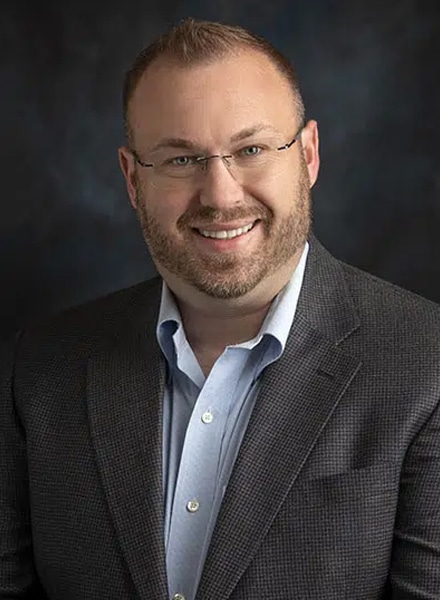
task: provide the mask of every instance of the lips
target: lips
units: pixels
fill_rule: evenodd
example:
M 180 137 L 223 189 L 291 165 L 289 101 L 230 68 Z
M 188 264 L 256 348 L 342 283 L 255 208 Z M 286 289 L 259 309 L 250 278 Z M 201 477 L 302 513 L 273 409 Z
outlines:
M 239 236 L 244 234 L 251 230 L 255 224 L 255 221 L 242 227 L 234 229 L 213 230 L 209 230 L 201 229 L 197 228 L 198 233 L 204 237 L 216 239 L 232 239 Z

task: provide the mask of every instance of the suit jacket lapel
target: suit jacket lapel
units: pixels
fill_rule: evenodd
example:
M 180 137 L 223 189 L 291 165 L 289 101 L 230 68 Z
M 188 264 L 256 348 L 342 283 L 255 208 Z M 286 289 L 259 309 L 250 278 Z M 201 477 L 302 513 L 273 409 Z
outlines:
M 143 307 L 129 306 L 134 315 L 127 330 L 114 337 L 109 348 L 90 359 L 88 373 L 88 401 L 91 430 L 99 469 L 109 506 L 124 556 L 138 591 L 139 597 L 165 599 L 168 595 L 167 589 L 163 529 L 162 442 L 162 405 L 165 367 L 155 336 L 159 290 L 146 290 L 146 300 L 155 310 L 148 311 Z
M 261 389 L 239 452 L 216 524 L 197 595 L 197 600 L 227 600 L 258 548 L 325 426 L 360 366 L 359 359 L 346 353 L 339 347 L 339 343 L 359 326 L 344 279 L 341 267 L 312 239 L 307 268 L 295 319 L 282 357 L 267 369 L 263 377 Z

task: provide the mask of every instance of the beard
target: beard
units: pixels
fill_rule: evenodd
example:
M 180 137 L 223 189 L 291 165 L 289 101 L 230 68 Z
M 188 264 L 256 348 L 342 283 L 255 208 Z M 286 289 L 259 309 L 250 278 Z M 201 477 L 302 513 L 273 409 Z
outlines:
M 140 182 L 136 178 L 136 208 L 144 238 L 149 248 L 153 261 L 195 288 L 211 297 L 219 299 L 229 299 L 241 297 L 253 290 L 259 283 L 292 260 L 304 246 L 310 231 L 311 219 L 311 195 L 309 179 L 306 163 L 301 154 L 300 174 L 288 216 L 276 225 L 273 213 L 269 208 L 260 204 L 256 207 L 240 206 L 227 211 L 221 211 L 208 206 L 202 206 L 181 216 L 177 222 L 177 229 L 181 232 L 183 241 L 176 239 L 167 233 L 151 212 L 142 197 Z M 199 234 L 192 232 L 191 223 L 203 223 L 203 229 L 209 229 L 209 224 L 231 222 L 235 220 L 246 220 L 250 223 L 258 219 L 262 222 L 265 243 L 252 255 L 243 256 L 239 253 L 197 253 L 191 236 Z

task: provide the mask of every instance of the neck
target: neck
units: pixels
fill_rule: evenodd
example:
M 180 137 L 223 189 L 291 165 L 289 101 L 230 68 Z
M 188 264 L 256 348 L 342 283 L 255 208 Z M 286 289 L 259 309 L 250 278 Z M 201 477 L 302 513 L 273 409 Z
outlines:
M 160 269 L 161 274 L 174 295 L 180 311 L 187 339 L 193 350 L 196 354 L 210 356 L 212 364 L 224 350 L 226 346 L 242 343 L 255 337 L 258 333 L 274 299 L 287 283 L 291 277 L 301 257 L 301 251 L 294 259 L 256 286 L 251 292 L 239 298 L 225 300 L 210 297 L 189 285 L 170 273 Z
M 234 310 L 224 310 L 216 314 L 199 310 L 184 302 L 177 300 L 181 314 L 187 339 L 193 349 L 201 351 L 209 351 L 221 354 L 228 345 L 238 344 L 251 339 L 257 335 L 271 305 L 271 300 L 263 306 L 250 308 L 242 311 Z

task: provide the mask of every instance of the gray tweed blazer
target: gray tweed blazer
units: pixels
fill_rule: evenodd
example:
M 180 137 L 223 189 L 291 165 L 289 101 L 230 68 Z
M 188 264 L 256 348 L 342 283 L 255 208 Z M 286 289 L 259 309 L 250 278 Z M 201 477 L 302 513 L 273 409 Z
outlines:
M 312 600 L 440 599 L 440 307 L 333 259 L 312 237 L 303 289 L 284 355 L 263 373 L 262 387 L 246 433 L 220 510 L 196 600 Z M 162 282 L 157 278 L 64 313 L 22 334 L 12 348 L 8 345 L 2 355 L 0 393 L 0 599 L 101 600 L 164 600 L 168 598 L 164 555 L 161 438 L 165 363 L 154 336 Z

